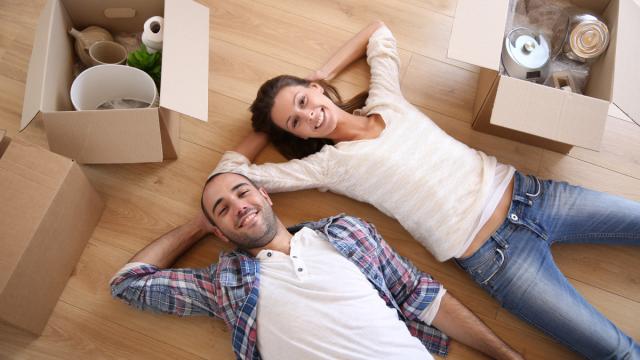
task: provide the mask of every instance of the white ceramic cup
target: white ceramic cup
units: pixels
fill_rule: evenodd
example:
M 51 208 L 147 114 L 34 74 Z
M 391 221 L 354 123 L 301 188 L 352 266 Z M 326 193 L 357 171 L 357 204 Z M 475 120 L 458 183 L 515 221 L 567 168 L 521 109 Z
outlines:
M 70 93 L 72 104 L 76 110 L 96 110 L 102 104 L 108 101 L 122 99 L 138 100 L 150 104 L 149 107 L 157 106 L 158 96 L 158 92 L 153 80 L 148 74 L 141 70 L 136 68 L 124 65 L 98 65 L 89 68 L 84 71 L 73 81 Z

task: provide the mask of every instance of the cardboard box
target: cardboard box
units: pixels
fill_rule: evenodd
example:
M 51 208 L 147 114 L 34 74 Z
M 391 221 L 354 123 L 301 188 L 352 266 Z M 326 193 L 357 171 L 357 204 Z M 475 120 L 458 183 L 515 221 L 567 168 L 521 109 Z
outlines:
M 48 319 L 103 211 L 103 203 L 78 165 L 73 161 L 38 147 L 16 140 L 10 141 L 0 130 L 0 250 L 0 321 L 35 334 L 40 334 L 44 328 Z
M 603 17 L 609 28 L 611 39 L 607 52 L 592 65 L 590 78 L 583 95 L 564 91 L 500 74 L 499 69 L 510 0 L 479 1 L 475 0 L 458 0 L 457 8 L 449 46 L 448 56 L 481 67 L 474 107 L 474 128 L 486 132 L 562 152 L 567 152 L 574 145 L 598 151 L 610 106 L 619 108 L 624 114 L 638 122 L 640 117 L 640 70 L 637 66 L 640 54 L 640 4 L 631 0 L 571 0 L 576 6 L 592 10 Z
M 83 163 L 123 163 L 156 162 L 177 157 L 177 149 L 179 137 L 179 113 L 206 121 L 208 116 L 208 78 L 209 8 L 189 0 L 49 0 L 39 19 L 27 77 L 21 124 L 21 131 L 36 117 L 42 117 L 49 144 L 51 150 Z M 74 111 L 70 99 L 69 91 L 73 81 L 74 39 L 67 33 L 72 27 L 81 30 L 92 24 L 108 29 L 112 34 L 120 32 L 141 32 L 146 19 L 155 15 L 164 16 L 164 28 L 161 83 L 159 107 L 147 109 Z

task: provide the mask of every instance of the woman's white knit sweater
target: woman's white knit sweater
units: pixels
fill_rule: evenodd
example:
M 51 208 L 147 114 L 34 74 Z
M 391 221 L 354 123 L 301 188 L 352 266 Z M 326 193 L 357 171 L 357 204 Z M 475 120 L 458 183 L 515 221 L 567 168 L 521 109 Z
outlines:
M 243 155 L 230 151 L 226 152 L 214 172 L 234 172 L 243 174 L 271 192 L 291 191 L 310 188 L 318 188 L 323 191 L 329 190 L 373 205 L 386 214 L 396 219 L 440 261 L 461 256 L 469 244 L 470 237 L 478 224 L 485 202 L 490 194 L 497 162 L 495 158 L 473 149 L 449 136 L 430 119 L 404 99 L 399 85 L 399 62 L 395 39 L 388 28 L 382 27 L 370 37 L 367 49 L 367 60 L 371 68 L 371 81 L 368 100 L 362 112 L 366 114 L 376 113 L 382 116 L 386 126 L 378 138 L 338 143 L 334 146 L 326 145 L 320 151 L 305 158 L 286 162 L 251 165 Z

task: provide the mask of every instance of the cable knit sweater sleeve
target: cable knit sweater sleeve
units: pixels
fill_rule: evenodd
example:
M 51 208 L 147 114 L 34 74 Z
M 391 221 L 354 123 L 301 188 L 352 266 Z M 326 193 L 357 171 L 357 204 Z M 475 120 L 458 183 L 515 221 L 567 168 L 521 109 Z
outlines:
M 369 100 L 384 99 L 388 99 L 390 94 L 391 96 L 401 95 L 400 84 L 400 63 L 396 45 L 396 40 L 389 29 L 384 25 L 371 35 L 367 47 L 367 62 L 370 67 L 371 75 L 369 93 L 369 97 L 367 101 L 367 108 L 376 104 L 371 104 Z
M 327 147 L 325 146 L 322 150 L 302 159 L 294 159 L 286 162 L 280 163 L 251 164 L 249 160 L 243 155 L 234 151 L 226 151 L 217 166 L 211 174 L 211 176 L 217 173 L 230 172 L 241 174 L 247 177 L 256 183 L 256 185 L 265 187 L 268 192 L 278 192 L 293 191 L 314 188 L 318 188 L 322 191 L 326 191 L 325 185 L 327 182 L 327 168 L 326 164 L 327 154 Z

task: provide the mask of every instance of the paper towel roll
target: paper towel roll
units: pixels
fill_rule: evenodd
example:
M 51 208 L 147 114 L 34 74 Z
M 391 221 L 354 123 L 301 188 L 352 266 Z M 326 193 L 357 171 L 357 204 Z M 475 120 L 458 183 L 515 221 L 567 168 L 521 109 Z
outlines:
M 154 53 L 162 49 L 163 43 L 163 17 L 159 16 L 155 16 L 150 18 L 145 21 L 144 26 L 142 37 L 142 41 L 145 45 L 149 53 Z

